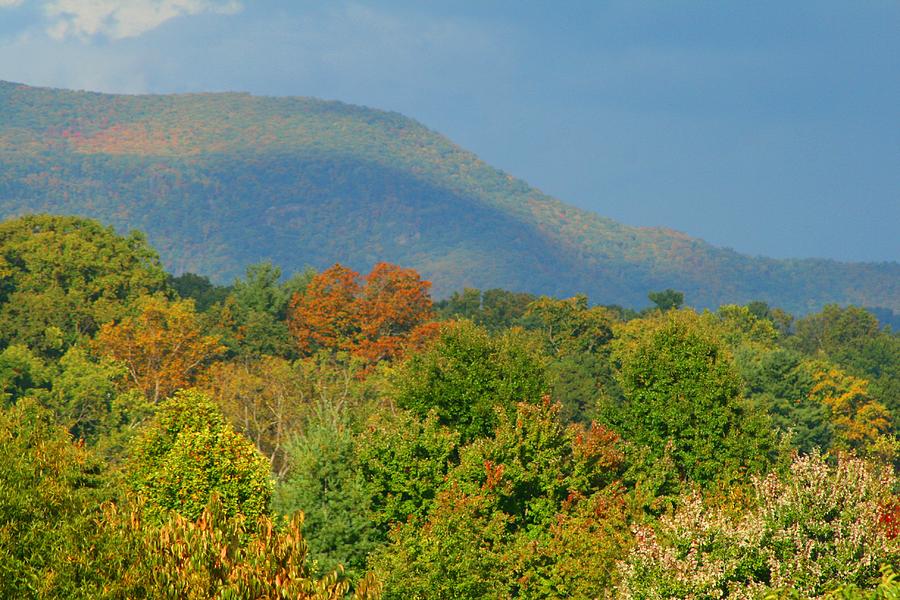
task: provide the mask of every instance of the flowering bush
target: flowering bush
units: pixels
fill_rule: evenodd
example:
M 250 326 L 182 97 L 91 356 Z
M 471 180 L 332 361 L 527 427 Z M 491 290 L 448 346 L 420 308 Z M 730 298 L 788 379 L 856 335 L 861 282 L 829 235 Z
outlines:
M 662 518 L 656 531 L 646 526 L 636 531 L 637 542 L 629 557 L 620 566 L 623 598 L 722 598 L 755 598 L 777 590 L 790 590 L 800 597 L 820 597 L 841 585 L 873 586 L 878 580 L 880 566 L 897 564 L 900 559 L 900 541 L 890 526 L 895 498 L 892 493 L 896 481 L 892 473 L 853 457 L 840 457 L 836 466 L 829 466 L 819 454 L 795 457 L 786 476 L 771 475 L 753 480 L 754 500 L 749 510 L 736 514 L 720 508 L 707 506 L 698 494 L 690 495 L 673 515 Z

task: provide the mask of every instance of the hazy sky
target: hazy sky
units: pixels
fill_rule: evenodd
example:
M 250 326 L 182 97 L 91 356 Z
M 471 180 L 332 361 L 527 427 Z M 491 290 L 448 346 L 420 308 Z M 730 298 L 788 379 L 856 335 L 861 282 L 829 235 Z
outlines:
M 747 253 L 775 256 L 821 256 L 854 260 L 900 260 L 900 1 L 721 2 L 478 1 L 208 0 L 0 0 L 0 78 L 30 84 L 114 92 L 249 91 L 256 94 L 317 96 L 398 111 L 419 120 L 506 171 L 563 200 L 633 225 L 665 225 Z

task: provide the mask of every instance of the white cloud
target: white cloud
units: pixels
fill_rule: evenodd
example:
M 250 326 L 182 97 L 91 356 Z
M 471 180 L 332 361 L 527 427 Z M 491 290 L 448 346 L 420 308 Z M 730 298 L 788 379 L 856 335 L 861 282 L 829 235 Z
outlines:
M 14 7 L 22 4 L 23 0 L 0 0 L 0 8 L 5 8 Z
M 135 37 L 147 32 L 176 17 L 203 13 L 234 14 L 242 8 L 240 0 L 46 0 L 43 5 L 44 12 L 48 20 L 47 31 L 50 36 L 59 40 L 69 37 L 87 38 L 100 35 L 115 39 Z M 0 3 L 16 2 L 18 0 L 0 0 Z
M 150 91 L 148 80 L 139 51 L 130 46 L 118 48 L 116 52 L 110 52 L 106 45 L 84 44 L 75 39 L 49 43 L 47 37 L 39 32 L 25 32 L 14 37 L 0 40 L 0 79 L 31 85 L 116 93 L 144 93 Z

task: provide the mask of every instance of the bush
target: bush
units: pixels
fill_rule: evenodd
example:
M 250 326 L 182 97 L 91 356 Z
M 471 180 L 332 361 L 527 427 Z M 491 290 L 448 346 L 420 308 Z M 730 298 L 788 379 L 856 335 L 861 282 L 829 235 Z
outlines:
M 247 600 L 263 598 L 292 598 L 300 600 L 373 600 L 378 597 L 378 585 L 370 575 L 357 582 L 355 593 L 348 595 L 350 583 L 334 572 L 317 579 L 310 569 L 307 544 L 301 533 L 302 515 L 281 526 L 266 517 L 251 520 L 228 516 L 227 509 L 216 495 L 194 521 L 169 512 L 160 524 L 146 521 L 140 504 L 121 507 L 106 505 L 98 539 L 98 552 L 103 559 L 97 564 L 105 579 L 103 597 L 119 599 L 144 598 L 167 598 L 185 600 L 220 598 Z
M 893 507 L 895 479 L 891 471 L 877 469 L 858 458 L 842 457 L 836 466 L 829 466 L 819 454 L 796 457 L 785 476 L 770 475 L 754 480 L 755 499 L 749 510 L 739 513 L 706 505 L 698 494 L 690 495 L 673 515 L 661 519 L 657 530 L 645 526 L 637 531 L 637 545 L 622 566 L 624 598 L 697 597 L 759 597 L 767 591 L 792 589 L 801 597 L 817 597 L 845 583 L 869 588 L 876 582 L 881 564 L 896 564 L 900 557 L 900 540 L 885 524 L 885 513 Z

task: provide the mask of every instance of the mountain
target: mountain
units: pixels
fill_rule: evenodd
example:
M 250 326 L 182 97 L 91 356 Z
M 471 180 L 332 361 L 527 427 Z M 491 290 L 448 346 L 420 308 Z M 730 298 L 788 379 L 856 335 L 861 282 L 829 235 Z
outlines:
M 900 265 L 896 263 L 845 263 L 818 259 L 780 260 L 742 255 L 668 229 L 630 227 L 561 202 L 493 167 L 422 125 L 399 114 L 311 98 L 268 98 L 239 93 L 130 96 L 58 90 L 0 82 L 0 218 L 31 212 L 78 214 L 97 218 L 121 230 L 142 229 L 172 272 L 193 271 L 227 282 L 251 263 L 269 259 L 288 272 L 310 265 L 321 268 L 338 261 L 363 271 L 380 259 L 416 268 L 434 282 L 438 297 L 465 286 L 492 287 L 557 295 L 587 293 L 594 302 L 645 305 L 647 291 L 670 287 L 683 291 L 689 303 L 700 308 L 759 299 L 801 314 L 831 302 L 860 304 L 900 312 Z

